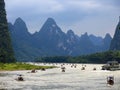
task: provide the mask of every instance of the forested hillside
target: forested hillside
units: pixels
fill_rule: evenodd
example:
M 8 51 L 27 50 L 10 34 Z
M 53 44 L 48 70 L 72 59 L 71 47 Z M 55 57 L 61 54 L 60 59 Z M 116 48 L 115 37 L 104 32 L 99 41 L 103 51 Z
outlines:
M 7 21 L 6 16 L 5 5 L 4 0 L 0 0 L 0 62 L 6 63 L 10 62 L 14 62 L 15 60 L 13 51 L 11 43 L 10 35 L 9 34 Z
M 107 63 L 105 62 L 109 61 L 118 60 L 116 61 L 120 62 L 120 51 L 106 51 L 108 52 L 97 53 L 89 55 L 84 55 L 75 57 L 67 56 L 61 56 L 47 57 L 40 57 L 35 59 L 36 62 L 48 62 L 46 63 L 51 62 L 57 63 L 57 62 L 61 63 L 65 63 L 63 62 L 68 63 L 100 63 L 98 64 L 103 63 Z

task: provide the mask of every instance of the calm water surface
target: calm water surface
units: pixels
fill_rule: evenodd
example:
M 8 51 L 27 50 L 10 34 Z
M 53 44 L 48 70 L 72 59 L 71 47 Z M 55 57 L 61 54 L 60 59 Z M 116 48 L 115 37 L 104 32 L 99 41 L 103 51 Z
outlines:
M 78 63 L 76 68 L 71 68 L 71 65 L 63 65 L 66 67 L 66 71 L 65 72 L 61 72 L 61 68 L 49 69 L 45 70 L 47 71 L 42 71 L 38 70 L 37 73 L 27 73 L 31 71 L 10 71 L 0 72 L 0 90 L 2 89 L 3 90 L 120 90 L 120 71 L 102 71 L 101 68 L 102 65 L 88 64 L 87 63 L 86 68 L 83 72 L 81 69 L 82 65 Z M 111 75 L 115 77 L 115 84 L 112 86 L 107 85 L 106 82 L 106 77 L 110 75 Z M 22 82 L 14 80 L 19 76 L 16 75 L 21 74 L 22 74 L 25 80 L 25 81 Z M 93 71 L 94 66 L 95 67 L 98 69 L 95 71 Z M 58 67 L 62 66 L 60 65 L 62 64 L 57 64 Z M 36 65 L 40 65 L 42 64 L 38 64 Z

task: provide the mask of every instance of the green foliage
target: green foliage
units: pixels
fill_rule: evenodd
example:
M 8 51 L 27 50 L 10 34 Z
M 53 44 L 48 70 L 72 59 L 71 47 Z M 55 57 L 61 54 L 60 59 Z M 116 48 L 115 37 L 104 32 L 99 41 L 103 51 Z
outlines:
M 15 60 L 12 47 L 11 42 L 10 35 L 9 34 L 7 21 L 6 16 L 5 5 L 4 0 L 0 0 L 0 62 L 4 63 L 9 62 L 7 63 L 11 62 L 15 62 Z
M 47 69 L 51 68 L 55 68 L 55 66 L 38 66 L 29 64 L 21 63 L 0 63 L 0 71 L 7 70 L 11 71 L 14 70 L 29 70 L 34 69 L 38 70 L 43 68 Z
M 54 56 L 50 57 L 39 57 L 34 60 L 37 62 L 46 62 L 59 63 L 87 63 L 88 62 L 87 59 L 86 59 L 79 57 L 65 56 Z
M 107 61 L 118 60 L 116 61 L 120 62 L 120 51 L 106 51 L 108 52 L 95 53 L 95 54 L 80 56 L 76 57 L 72 57 L 68 56 L 70 57 L 62 56 L 48 57 L 44 57 L 36 58 L 35 61 L 40 62 L 59 62 L 57 63 L 61 62 L 62 64 L 62 62 L 71 63 L 106 63 Z
M 69 57 L 65 56 L 54 56 L 52 57 L 40 57 L 35 59 L 36 62 L 55 62 L 59 63 L 63 62 L 67 62 L 67 61 Z

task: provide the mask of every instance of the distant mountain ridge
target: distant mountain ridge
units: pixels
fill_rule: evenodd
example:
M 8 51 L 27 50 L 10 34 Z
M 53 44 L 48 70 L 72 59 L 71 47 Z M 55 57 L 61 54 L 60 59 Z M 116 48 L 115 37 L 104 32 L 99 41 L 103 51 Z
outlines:
M 34 59 L 35 57 L 44 56 L 75 56 L 89 54 L 97 52 L 107 51 L 109 49 L 109 45 L 110 45 L 112 39 L 110 35 L 108 34 L 106 34 L 105 38 L 99 37 L 97 37 L 93 35 L 88 35 L 87 32 L 84 34 L 80 36 L 74 34 L 73 30 L 68 30 L 65 34 L 57 24 L 54 19 L 50 18 L 48 18 L 39 31 L 40 32 L 33 33 L 35 34 L 30 34 L 28 31 L 26 24 L 21 18 L 18 18 L 13 25 L 10 22 L 9 24 L 9 28 L 11 35 L 14 49 L 16 56 L 19 61 L 30 61 Z

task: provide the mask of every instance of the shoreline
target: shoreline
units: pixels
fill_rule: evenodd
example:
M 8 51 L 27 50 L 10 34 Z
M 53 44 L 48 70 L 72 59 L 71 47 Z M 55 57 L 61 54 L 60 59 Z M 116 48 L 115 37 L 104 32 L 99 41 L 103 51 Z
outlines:
M 43 68 L 47 69 L 58 68 L 55 66 L 48 66 L 40 65 L 40 66 L 26 63 L 0 63 L 0 72 L 4 71 L 2 72 L 7 71 L 18 71 L 31 70 L 33 69 L 40 70 Z

